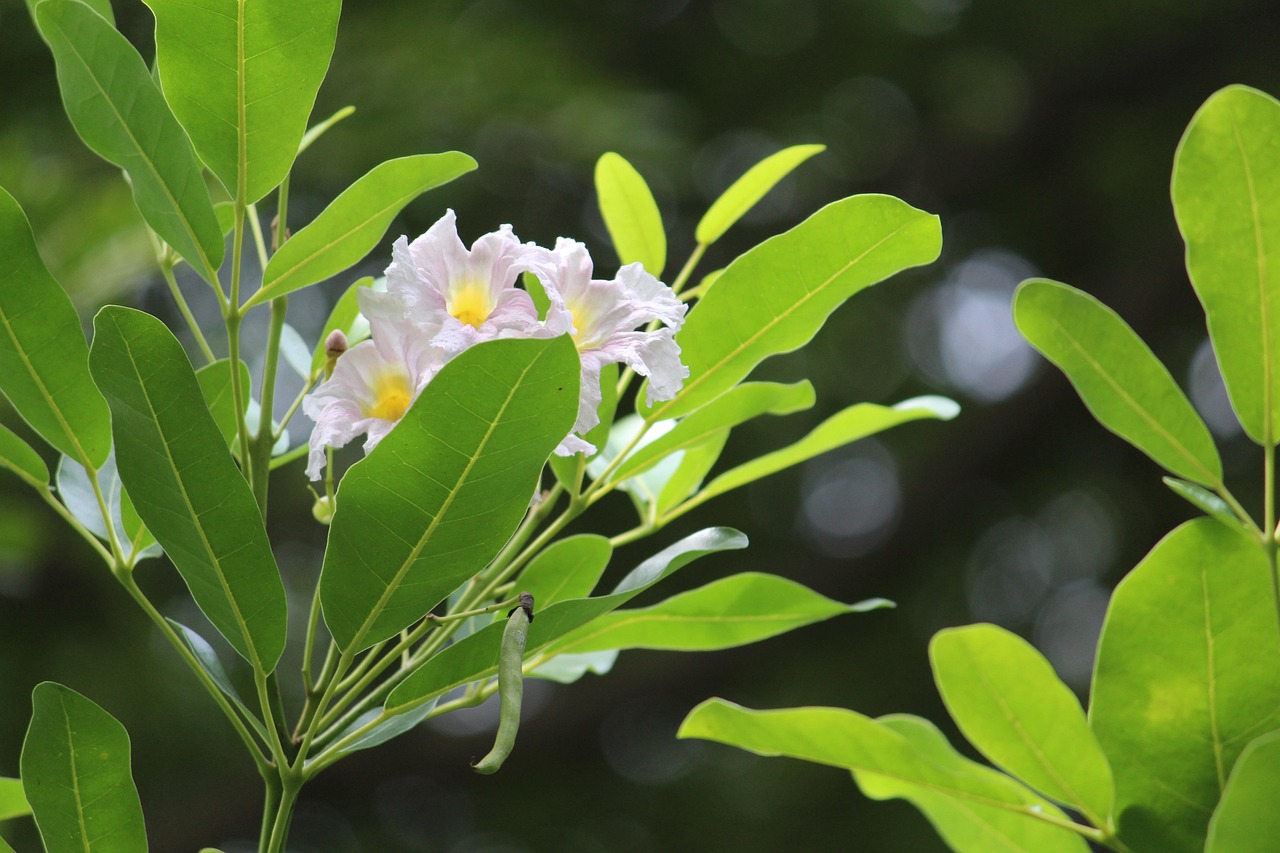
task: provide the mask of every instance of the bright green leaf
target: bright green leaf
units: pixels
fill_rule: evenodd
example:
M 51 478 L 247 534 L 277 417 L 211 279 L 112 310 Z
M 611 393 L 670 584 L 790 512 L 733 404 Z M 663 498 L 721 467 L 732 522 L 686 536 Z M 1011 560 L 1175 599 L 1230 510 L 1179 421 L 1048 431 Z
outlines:
M 110 448 L 109 410 L 90 377 L 87 365 L 88 350 L 78 318 L 69 298 L 48 272 L 39 255 L 31 228 L 19 204 L 0 188 L 0 286 L 0 389 L 27 423 L 51 445 L 90 468 L 104 463 Z
M 775 575 L 749 572 L 725 577 L 647 608 L 615 611 L 599 617 L 556 643 L 551 653 L 575 653 L 636 648 L 688 651 L 725 649 L 752 643 L 839 615 L 892 606 L 882 598 L 849 605 L 826 598 L 800 584 Z
M 566 634 L 615 609 L 696 559 L 707 554 L 747 547 L 746 537 L 738 531 L 726 528 L 709 528 L 686 537 L 646 560 L 630 572 L 609 595 L 560 601 L 545 609 L 537 607 L 526 645 L 526 656 L 532 656 Z M 393 690 L 384 705 L 391 714 L 406 711 L 453 688 L 492 675 L 495 671 L 504 625 L 500 620 L 437 653 Z
M 30 814 L 30 807 L 24 794 L 21 779 L 0 778 L 0 821 L 24 816 Z
M 197 378 L 179 342 L 159 320 L 141 312 L 110 305 L 97 314 L 89 367 L 111 406 L 117 465 L 139 515 L 182 575 L 201 610 L 242 656 L 265 672 L 271 672 L 284 648 L 287 617 L 284 589 L 254 496 L 225 447 L 224 437 L 206 407 Z
M 1170 477 L 1163 477 L 1162 480 L 1172 491 L 1209 515 L 1231 526 L 1247 530 L 1248 528 L 1221 497 L 1193 483 Z
M 684 418 L 670 431 L 633 452 L 611 477 L 612 481 L 621 481 L 645 470 L 669 454 L 701 444 L 719 432 L 765 414 L 789 414 L 810 408 L 816 402 L 812 384 L 806 380 L 788 385 L 769 382 L 751 382 L 737 386 L 699 410 Z
M 1222 482 L 1222 465 L 1208 428 L 1170 374 L 1133 330 L 1114 312 L 1093 297 L 1067 285 L 1042 279 L 1025 281 L 1015 294 L 1013 311 L 1016 325 L 1027 340 L 1065 373 L 1093 415 L 1104 426 L 1177 475 L 1210 486 Z
M 37 489 L 47 486 L 49 480 L 49 471 L 44 461 L 29 445 L 6 427 L 0 424 L 0 467 L 7 469 Z
M 202 158 L 235 199 L 245 204 L 256 202 L 285 179 L 298 152 L 319 87 L 326 74 L 334 45 L 342 0 L 146 0 L 156 18 L 157 62 L 166 96 Z
M 517 581 L 518 588 L 534 595 L 536 612 L 562 600 L 588 597 L 607 567 L 613 551 L 608 539 L 594 534 L 581 534 L 556 541 L 544 550 L 523 570 Z
M 660 212 L 645 180 L 628 161 L 616 153 L 608 152 L 600 157 L 595 168 L 595 184 L 601 213 L 621 264 L 640 262 L 649 273 L 660 279 L 665 267 L 667 250 L 665 233 Z
M 948 752 L 942 761 L 936 744 L 918 745 L 920 734 L 905 735 L 896 724 L 883 723 L 845 709 L 816 707 L 755 711 L 718 699 L 709 699 L 693 709 L 680 727 L 677 737 L 706 739 L 735 746 L 765 756 L 788 756 L 855 771 L 861 784 L 869 773 L 881 777 L 869 786 L 879 795 L 896 796 L 923 789 L 936 797 L 958 801 L 970 815 L 984 815 L 987 809 L 1005 811 L 1028 820 L 1063 819 L 1063 814 L 1014 780 Z M 1043 850 L 1081 850 L 1079 846 L 1047 846 Z
M 695 238 L 699 244 L 708 245 L 716 241 L 735 223 L 762 199 L 773 187 L 804 161 L 825 150 L 825 145 L 795 145 L 777 152 L 756 164 L 740 177 L 715 201 L 696 227 Z
M 952 850 L 961 853 L 1084 853 L 1090 848 L 1079 835 L 1058 828 L 1024 813 L 986 806 L 971 800 L 951 797 L 935 792 L 931 788 L 863 771 L 854 771 L 854 779 L 865 795 L 878 800 L 901 798 L 911 802 L 924 814 Z M 1013 783 L 1011 779 L 961 756 L 931 722 L 908 715 L 890 715 L 876 719 L 878 723 L 905 737 L 918 753 L 939 766 L 953 768 L 959 773 L 983 775 Z M 1066 818 L 1056 807 L 1019 785 L 1026 804 L 1056 819 Z
M 1176 853 L 1202 850 L 1209 819 L 1239 753 L 1256 734 L 1280 728 L 1280 674 L 1272 651 L 1280 644 L 1266 557 L 1256 541 L 1209 518 L 1187 522 L 1168 535 L 1116 588 L 1102 630 L 1094 678 L 1089 720 L 1112 766 L 1116 790 L 1115 812 L 1121 839 L 1136 852 Z
M 477 167 L 473 158 L 456 151 L 399 158 L 381 164 L 359 179 L 336 198 L 309 224 L 289 239 L 271 258 L 263 275 L 263 286 L 245 305 L 256 305 L 338 274 L 361 260 L 380 240 L 396 214 L 423 192 L 448 182 Z
M 551 340 L 500 340 L 477 345 L 457 356 L 434 378 L 391 433 L 366 458 L 352 467 L 341 480 L 319 586 L 326 624 L 341 647 L 351 654 L 389 637 L 425 615 L 463 581 L 480 570 L 500 551 L 527 511 L 547 457 L 570 430 L 577 415 L 580 367 L 576 349 L 567 335 Z
M 727 428 L 714 434 L 701 443 L 684 451 L 675 470 L 663 486 L 652 509 L 653 517 L 660 518 L 699 488 L 707 475 L 719 459 L 730 433 Z
M 1210 822 L 1206 853 L 1272 853 L 1280 836 L 1280 810 L 1276 810 L 1276 794 L 1280 784 L 1280 731 L 1273 731 L 1252 741 L 1241 754 L 1229 777 L 1226 788 Z
M 353 114 L 357 109 L 353 106 L 349 105 L 340 109 L 326 119 L 311 127 L 307 130 L 300 141 L 298 148 L 299 155 L 306 150 L 327 131 L 335 125 Z
M 368 336 L 367 322 L 359 323 L 361 318 L 357 297 L 359 288 L 372 286 L 374 281 L 373 277 L 364 277 L 355 281 L 345 290 L 332 309 L 324 325 L 312 355 L 311 366 L 311 375 L 318 375 L 324 368 L 327 360 L 326 343 L 329 336 L 333 331 L 342 331 L 348 340 L 348 345 L 353 345 Z M 362 325 L 361 334 L 356 332 L 357 327 Z
M 45 0 L 36 7 L 36 20 L 54 55 L 64 105 L 74 127 L 89 148 L 128 173 L 135 203 L 151 228 L 211 283 L 225 251 L 223 238 L 200 167 L 189 140 L 154 83 L 145 63 L 131 44 L 104 19 L 78 0 Z
M 1207 100 L 1190 122 L 1175 156 L 1171 193 L 1177 222 L 1187 246 L 1186 259 L 1189 275 L 1207 315 L 1210 335 L 1233 407 L 1249 436 L 1260 443 L 1276 443 L 1280 401 L 1280 341 L 1276 340 L 1280 314 L 1280 158 L 1276 157 L 1275 141 L 1280 134 L 1280 104 L 1269 95 L 1238 84 L 1219 91 Z
M 21 778 L 47 853 L 145 853 L 148 847 L 141 805 L 131 774 L 129 737 L 122 725 L 95 703 L 62 685 L 44 681 L 33 691 L 33 713 L 21 754 Z
M 908 267 L 931 263 L 941 251 L 939 219 L 890 196 L 860 195 L 833 202 L 785 233 L 771 238 L 733 261 L 693 308 L 676 338 L 691 374 L 674 400 L 660 404 L 646 415 L 651 420 L 677 417 L 701 407 L 736 385 L 767 357 L 799 348 L 810 341 L 835 309 L 856 293 Z
M 196 377 L 207 408 L 228 447 L 235 447 L 239 422 L 235 408 L 232 379 L 229 367 L 229 360 L 223 359 L 204 366 L 196 370 Z M 242 389 L 251 387 L 250 373 L 247 364 L 240 361 Z
M 929 653 L 937 685 L 948 710 L 965 737 L 992 762 L 1046 796 L 1080 811 L 1094 826 L 1105 827 L 1110 817 L 1114 790 L 1110 768 L 1073 692 L 1058 679 L 1048 661 L 1024 639 L 993 625 L 974 625 L 938 632 L 930 643 Z
M 892 407 L 869 404 L 856 404 L 830 417 L 798 442 L 738 466 L 716 477 L 691 500 L 678 510 L 680 515 L 714 497 L 857 440 L 907 422 L 923 419 L 951 420 L 960 410 L 952 400 L 939 397 L 921 397 L 904 401 Z

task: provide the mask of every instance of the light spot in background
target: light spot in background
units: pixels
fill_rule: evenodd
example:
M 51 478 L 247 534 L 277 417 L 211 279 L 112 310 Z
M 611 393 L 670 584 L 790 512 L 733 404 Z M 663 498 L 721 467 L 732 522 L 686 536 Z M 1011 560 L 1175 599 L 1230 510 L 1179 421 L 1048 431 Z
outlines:
M 714 17 L 718 28 L 727 41 L 745 53 L 760 56 L 781 56 L 795 51 L 811 41 L 816 33 L 818 24 L 817 14 L 811 0 L 792 0 L 782 4 L 767 0 L 719 0 L 714 7 Z
M 837 559 L 850 559 L 868 553 L 890 536 L 901 511 L 902 495 L 897 471 L 891 456 L 877 442 L 865 441 L 845 452 L 844 458 L 834 458 L 832 453 L 806 463 L 803 473 L 802 496 L 796 524 L 798 532 L 822 554 Z
M 474 804 L 463 788 L 446 787 L 424 776 L 403 776 L 385 780 L 374 789 L 370 798 L 380 826 L 408 849 L 440 849 L 471 830 L 474 824 Z
M 1056 586 L 1082 579 L 1097 578 L 1105 574 L 1115 560 L 1117 531 L 1114 516 L 1096 497 L 1085 491 L 1076 490 L 1064 493 L 1047 504 L 1036 516 L 1036 521 L 1045 533 L 1051 545 L 1053 557 L 1052 578 Z
M 913 138 L 915 111 L 906 93 L 896 85 L 881 77 L 851 77 L 828 90 L 822 98 L 821 117 L 824 137 L 837 157 L 830 158 L 827 166 L 836 161 L 849 181 L 872 181 L 884 175 L 896 162 Z
M 983 249 L 954 267 L 943 281 L 916 299 L 907 313 L 906 336 L 910 356 L 925 379 L 981 402 L 992 403 L 1005 399 L 1024 385 L 1030 378 L 1037 365 L 1035 354 L 1016 330 L 1011 313 L 1012 297 L 1018 283 L 1036 272 L 1027 260 L 1007 250 Z
M 1069 584 L 1054 591 L 1041 609 L 1034 626 L 1033 641 L 1051 663 L 1061 679 L 1072 687 L 1080 691 L 1086 690 L 1090 682 L 1097 644 L 1109 600 L 1109 592 L 1095 581 L 1086 579 Z
M 987 49 L 970 49 L 954 53 L 939 64 L 937 86 L 942 98 L 942 117 L 960 133 L 980 141 L 990 141 L 1010 135 L 1022 126 L 1029 110 L 1031 87 L 1026 72 L 1016 59 L 1003 52 Z
M 1003 520 L 985 532 L 975 545 L 969 557 L 966 593 L 971 613 L 976 620 L 993 622 L 1008 627 L 1027 623 L 1050 588 L 1053 564 L 1052 542 L 1038 524 L 1024 517 L 1014 516 Z
M 665 785 L 683 778 L 696 767 L 702 747 L 694 742 L 676 740 L 675 733 L 688 710 L 649 698 L 637 698 L 629 703 L 618 706 L 602 722 L 599 732 L 601 747 L 605 760 L 617 774 L 634 783 L 651 786 Z
M 953 29 L 959 22 L 964 12 L 970 6 L 970 0 L 906 0 L 906 2 L 895 2 L 896 20 L 900 29 L 911 34 L 922 36 L 938 35 Z
M 1211 342 L 1207 337 L 1201 344 L 1192 358 L 1187 381 L 1191 401 L 1214 435 L 1223 438 L 1230 438 L 1240 433 L 1242 428 L 1234 412 L 1216 360 Z

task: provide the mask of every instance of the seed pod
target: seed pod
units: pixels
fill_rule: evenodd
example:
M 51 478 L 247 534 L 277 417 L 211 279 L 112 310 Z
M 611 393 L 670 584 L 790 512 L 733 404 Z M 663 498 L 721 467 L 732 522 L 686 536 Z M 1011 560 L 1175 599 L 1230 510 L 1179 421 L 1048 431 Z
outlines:
M 498 679 L 500 702 L 500 718 L 494 746 L 484 758 L 472 762 L 473 769 L 482 774 L 492 774 L 500 768 L 513 749 L 520 720 L 523 689 L 523 659 L 529 625 L 532 620 L 533 596 L 527 592 L 522 592 L 519 597 L 519 605 L 511 610 L 503 634 L 498 663 Z

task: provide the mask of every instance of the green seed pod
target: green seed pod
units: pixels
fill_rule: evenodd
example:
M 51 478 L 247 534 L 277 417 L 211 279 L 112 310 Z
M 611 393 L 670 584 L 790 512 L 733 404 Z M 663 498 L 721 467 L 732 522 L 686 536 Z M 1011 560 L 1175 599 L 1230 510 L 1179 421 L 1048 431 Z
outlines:
M 527 592 L 522 592 L 519 597 L 519 605 L 511 610 L 503 634 L 498 663 L 498 679 L 500 702 L 500 719 L 494 746 L 485 757 L 472 763 L 473 769 L 482 774 L 492 774 L 500 768 L 513 749 L 520 720 L 523 689 L 523 659 L 529 625 L 533 618 L 533 596 Z

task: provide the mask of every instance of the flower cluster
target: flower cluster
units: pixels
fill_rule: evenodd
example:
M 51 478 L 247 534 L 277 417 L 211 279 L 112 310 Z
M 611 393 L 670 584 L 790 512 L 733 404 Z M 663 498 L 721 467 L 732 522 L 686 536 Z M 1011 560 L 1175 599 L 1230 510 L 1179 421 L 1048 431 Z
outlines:
M 637 262 L 622 267 L 614 280 L 593 280 L 593 264 L 584 244 L 561 237 L 554 250 L 519 241 L 508 224 L 477 239 L 469 251 L 459 238 L 452 210 L 412 243 L 402 236 L 393 246 L 393 260 L 386 272 L 386 292 L 362 288 L 356 296 L 372 337 L 353 346 L 334 361 L 331 376 L 304 400 L 303 410 L 313 421 L 307 475 L 318 480 L 325 466 L 325 447 L 338 448 L 364 433 L 366 454 L 388 433 L 430 381 L 450 359 L 476 343 L 502 338 L 537 338 L 571 334 L 582 359 L 581 392 L 577 422 L 556 453 L 595 452 L 581 436 L 598 424 L 601 368 L 610 363 L 623 363 L 649 379 L 648 402 L 672 399 L 688 375 L 674 339 L 688 307 Z M 522 272 L 532 273 L 542 285 L 550 306 L 541 319 L 529 293 L 516 286 Z M 642 328 L 657 321 L 665 325 L 650 332 Z

